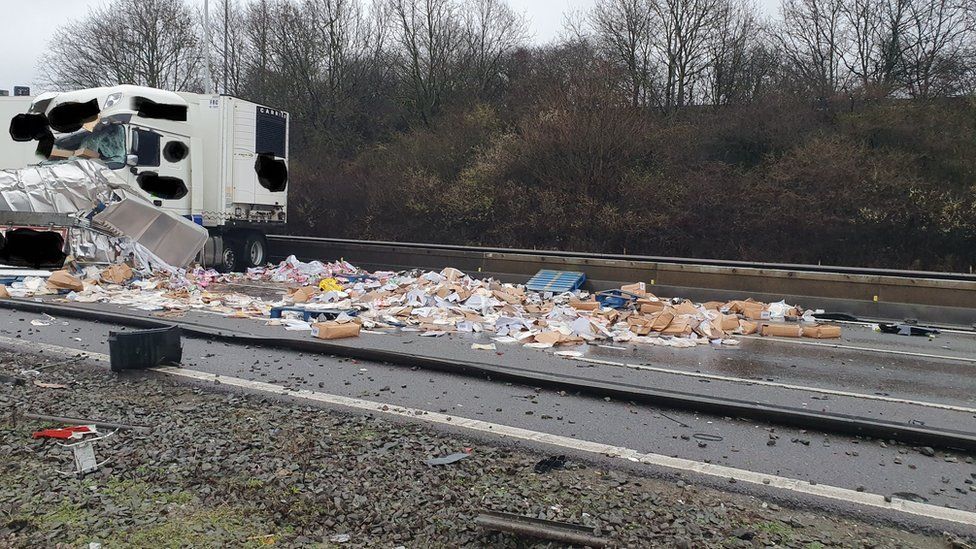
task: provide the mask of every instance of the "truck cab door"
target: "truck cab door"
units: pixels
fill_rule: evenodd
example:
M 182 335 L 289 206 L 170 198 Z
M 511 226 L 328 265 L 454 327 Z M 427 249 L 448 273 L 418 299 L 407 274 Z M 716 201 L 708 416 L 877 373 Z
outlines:
M 134 177 L 134 185 L 143 191 L 156 205 L 179 215 L 191 215 L 190 142 L 188 137 L 158 130 L 132 126 L 129 138 L 129 157 L 130 161 L 134 158 L 134 165 L 129 168 Z

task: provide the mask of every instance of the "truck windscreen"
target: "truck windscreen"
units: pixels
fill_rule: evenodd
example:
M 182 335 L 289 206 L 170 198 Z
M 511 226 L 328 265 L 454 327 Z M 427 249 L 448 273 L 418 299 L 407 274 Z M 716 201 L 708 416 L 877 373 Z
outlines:
M 74 151 L 74 156 L 86 156 L 91 157 L 95 154 L 111 169 L 118 169 L 124 166 L 126 153 L 125 142 L 125 131 L 123 126 L 118 124 L 99 125 L 91 132 L 84 129 L 58 137 L 55 142 L 55 148 L 67 151 Z

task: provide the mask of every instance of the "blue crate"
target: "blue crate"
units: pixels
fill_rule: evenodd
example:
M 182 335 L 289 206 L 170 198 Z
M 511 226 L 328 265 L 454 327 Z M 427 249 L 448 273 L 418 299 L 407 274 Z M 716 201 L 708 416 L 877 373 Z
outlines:
M 641 297 L 636 294 L 618 289 L 612 289 L 599 292 L 595 295 L 596 300 L 604 307 L 619 309 L 629 308 Z
M 560 293 L 567 292 L 579 289 L 585 281 L 586 277 L 584 273 L 580 272 L 548 270 L 540 270 L 537 274 L 530 279 L 526 284 L 526 288 L 533 291 Z

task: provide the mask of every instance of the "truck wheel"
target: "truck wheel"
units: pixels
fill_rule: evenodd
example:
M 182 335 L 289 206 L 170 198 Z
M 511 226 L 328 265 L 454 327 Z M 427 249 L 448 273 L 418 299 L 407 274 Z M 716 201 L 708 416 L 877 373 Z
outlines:
M 249 233 L 245 242 L 243 258 L 245 264 L 244 268 L 251 268 L 265 265 L 267 256 L 266 252 L 267 248 L 266 240 L 263 235 L 256 233 Z
M 225 242 L 225 246 L 221 255 L 220 260 L 215 269 L 222 273 L 227 273 L 235 271 L 239 267 L 240 257 L 237 247 L 230 242 Z

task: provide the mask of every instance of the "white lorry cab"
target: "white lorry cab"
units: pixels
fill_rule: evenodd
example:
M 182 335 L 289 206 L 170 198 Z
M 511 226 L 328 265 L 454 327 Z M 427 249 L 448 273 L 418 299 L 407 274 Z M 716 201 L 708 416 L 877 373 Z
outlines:
M 267 258 L 266 231 L 286 223 L 288 174 L 289 113 L 229 96 L 174 92 L 139 86 L 122 85 L 37 95 L 28 102 L 19 97 L 0 100 L 0 116 L 10 124 L 9 140 L 0 140 L 0 168 L 11 169 L 75 159 L 99 160 L 157 207 L 190 220 L 206 228 L 210 236 L 200 256 L 201 263 L 223 270 L 239 270 L 263 264 Z

